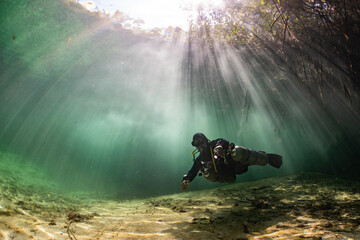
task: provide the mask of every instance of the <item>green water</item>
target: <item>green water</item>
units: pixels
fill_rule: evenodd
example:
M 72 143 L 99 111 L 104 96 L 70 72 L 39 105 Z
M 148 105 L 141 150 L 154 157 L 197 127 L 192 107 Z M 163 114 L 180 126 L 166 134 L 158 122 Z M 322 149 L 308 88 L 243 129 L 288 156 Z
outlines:
M 218 43 L 211 45 L 205 42 L 188 42 L 185 33 L 177 39 L 164 40 L 145 37 L 123 28 L 116 23 L 107 21 L 71 2 L 38 0 L 34 1 L 1 1 L 0 27 L 1 31 L 0 47 L 0 140 L 1 162 L 11 162 L 14 156 L 24 163 L 34 165 L 67 191 L 77 190 L 100 191 L 111 193 L 120 198 L 130 198 L 179 192 L 181 178 L 192 167 L 191 144 L 192 134 L 203 131 L 210 139 L 221 137 L 240 145 L 283 155 L 284 164 L 280 170 L 269 167 L 251 167 L 248 173 L 237 177 L 241 181 L 304 171 L 318 171 L 358 179 L 359 133 L 359 115 L 338 92 L 325 94 L 326 104 L 310 97 L 307 89 L 294 81 L 295 77 L 265 51 L 250 45 L 236 48 Z M 193 190 L 219 186 L 199 177 L 190 186 Z M 31 175 L 26 175 L 26 179 L 31 182 Z

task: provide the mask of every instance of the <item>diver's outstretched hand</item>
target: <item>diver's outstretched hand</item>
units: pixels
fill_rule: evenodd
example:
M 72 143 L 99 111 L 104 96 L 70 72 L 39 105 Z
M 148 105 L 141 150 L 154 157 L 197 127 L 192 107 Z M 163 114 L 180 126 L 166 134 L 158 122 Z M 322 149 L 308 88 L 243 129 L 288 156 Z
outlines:
M 181 182 L 181 186 L 182 190 L 188 190 L 188 186 L 190 185 L 190 180 L 184 180 Z

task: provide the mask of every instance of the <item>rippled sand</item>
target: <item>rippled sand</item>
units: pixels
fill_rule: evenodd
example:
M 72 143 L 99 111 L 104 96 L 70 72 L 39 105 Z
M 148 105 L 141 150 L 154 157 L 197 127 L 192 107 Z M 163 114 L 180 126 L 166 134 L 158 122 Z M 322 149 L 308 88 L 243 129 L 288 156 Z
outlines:
M 97 200 L 86 198 L 63 199 L 59 196 L 48 196 L 42 200 L 39 195 L 28 197 L 19 193 L 10 196 L 10 190 L 2 185 L 2 193 L 9 191 L 7 196 L 3 195 L 0 201 L 0 239 L 7 239 L 165 239 L 308 239 L 360 239 L 360 184 L 319 174 L 302 174 L 270 178 L 250 182 L 235 184 L 220 188 L 203 191 L 191 191 L 183 193 L 142 200 L 124 201 Z

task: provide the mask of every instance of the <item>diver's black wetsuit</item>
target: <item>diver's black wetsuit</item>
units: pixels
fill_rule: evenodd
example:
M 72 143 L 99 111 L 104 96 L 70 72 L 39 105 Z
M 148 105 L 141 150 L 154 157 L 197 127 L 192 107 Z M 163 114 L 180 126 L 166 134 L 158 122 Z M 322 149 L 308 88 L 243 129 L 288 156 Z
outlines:
M 248 170 L 248 166 L 240 164 L 232 159 L 230 154 L 225 154 L 225 158 L 218 158 L 214 157 L 217 173 L 215 170 L 213 162 L 212 155 L 211 151 L 214 152 L 214 148 L 221 145 L 226 153 L 229 148 L 229 143 L 226 139 L 219 138 L 214 140 L 209 143 L 210 146 L 206 148 L 201 151 L 199 156 L 195 159 L 192 167 L 186 175 L 184 175 L 183 180 L 188 180 L 192 181 L 200 170 L 206 179 L 210 181 L 217 182 L 234 182 L 236 179 L 236 174 L 240 174 L 244 173 Z

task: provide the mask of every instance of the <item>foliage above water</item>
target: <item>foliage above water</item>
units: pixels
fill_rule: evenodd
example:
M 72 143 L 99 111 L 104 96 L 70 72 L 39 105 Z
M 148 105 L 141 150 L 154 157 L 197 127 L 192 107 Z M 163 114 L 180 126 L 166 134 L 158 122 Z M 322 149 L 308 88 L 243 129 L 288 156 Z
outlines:
M 197 22 L 192 24 L 189 35 L 191 39 L 201 39 L 213 43 L 217 41 L 225 42 L 237 47 L 245 44 L 272 53 L 285 61 L 279 62 L 287 65 L 304 85 L 308 87 L 310 92 L 314 92 L 324 101 L 323 91 L 335 92 L 334 88 L 341 90 L 351 104 L 353 100 L 359 101 L 358 96 L 359 86 L 360 52 L 358 46 L 360 39 L 360 2 L 352 0 L 341 1 L 333 0 L 293 0 L 285 1 L 275 0 L 247 1 L 227 0 L 224 9 L 200 9 Z

